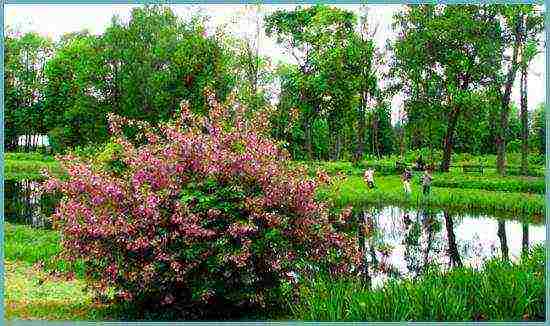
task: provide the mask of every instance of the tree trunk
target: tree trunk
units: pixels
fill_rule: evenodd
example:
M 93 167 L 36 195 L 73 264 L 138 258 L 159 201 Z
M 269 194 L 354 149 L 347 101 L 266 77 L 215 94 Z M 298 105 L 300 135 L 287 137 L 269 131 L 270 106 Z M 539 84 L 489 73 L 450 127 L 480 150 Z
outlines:
M 506 175 L 506 136 L 508 127 L 509 107 L 512 87 L 519 67 L 518 60 L 518 56 L 519 48 L 523 38 L 523 21 L 522 17 L 518 17 L 514 33 L 515 39 L 513 50 L 512 59 L 506 79 L 504 93 L 501 98 L 500 129 L 497 134 L 496 142 L 497 148 L 497 169 L 500 175 Z
M 402 160 L 404 158 L 405 148 L 404 132 L 404 128 L 402 123 L 400 126 L 399 136 L 400 144 L 400 156 Z
M 527 253 L 527 252 L 529 248 L 529 228 L 528 224 L 522 224 L 522 249 L 523 253 Z
M 366 96 L 364 93 L 362 97 L 362 102 L 359 107 L 359 111 L 358 128 L 357 133 L 358 131 L 357 140 L 358 144 L 357 145 L 356 156 L 356 160 L 359 160 L 364 157 L 365 147 L 365 140 L 366 122 L 365 118 L 366 106 Z
M 334 146 L 334 151 L 333 160 L 337 161 L 340 159 L 341 153 L 341 147 L 342 139 L 341 128 L 337 128 L 336 133 L 335 141 Z
M 521 113 L 522 135 L 522 151 L 521 168 L 521 172 L 524 176 L 528 174 L 528 154 L 529 150 L 528 145 L 528 132 L 529 134 L 528 125 L 528 121 L 527 98 L 527 65 L 523 64 L 521 71 L 521 84 L 520 88 L 521 96 Z
M 337 134 L 336 135 L 336 159 L 337 161 L 341 159 L 339 158 L 342 157 L 342 129 L 339 129 Z
M 446 134 L 444 140 L 444 149 L 443 158 L 441 163 L 440 170 L 444 172 L 448 172 L 449 170 L 452 151 L 454 140 L 454 133 L 455 131 L 459 113 L 459 108 L 460 107 L 456 106 L 451 112 L 449 116 L 449 122 Z
M 368 225 L 368 216 L 364 211 L 363 214 L 357 214 L 358 234 L 358 238 L 361 255 L 362 264 L 361 267 L 363 275 L 363 279 L 367 284 L 370 288 L 371 282 L 371 278 L 369 274 L 368 268 L 367 251 L 367 240 L 365 234 L 365 226 Z
M 374 153 L 379 160 L 380 158 L 379 143 L 378 130 L 379 132 L 378 117 L 376 112 L 377 111 L 373 112 L 373 121 L 372 125 L 373 131 L 372 130 L 373 136 L 373 155 Z
M 305 147 L 307 156 L 309 160 L 312 160 L 313 156 L 312 143 L 311 122 L 309 117 L 306 117 L 306 120 L 304 125 L 305 137 Z
M 445 210 L 444 216 L 446 227 L 448 243 L 448 250 L 449 256 L 454 267 L 455 266 L 462 266 L 461 258 L 460 257 L 457 246 L 454 231 L 453 221 L 451 216 Z
M 505 222 L 503 221 L 499 221 L 498 224 L 498 229 L 497 234 L 500 239 L 501 247 L 502 259 L 504 260 L 508 260 L 509 258 L 508 252 L 507 239 L 505 229 Z

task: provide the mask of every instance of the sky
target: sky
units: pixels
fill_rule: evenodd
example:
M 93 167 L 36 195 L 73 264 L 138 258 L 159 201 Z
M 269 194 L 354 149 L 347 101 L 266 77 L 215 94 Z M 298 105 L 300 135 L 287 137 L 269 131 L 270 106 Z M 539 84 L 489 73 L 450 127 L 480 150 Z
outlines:
M 79 31 L 87 29 L 94 34 L 101 34 L 109 24 L 114 15 L 118 15 L 124 20 L 129 19 L 131 10 L 136 5 L 15 5 L 5 4 L 4 9 L 4 21 L 5 25 L 23 32 L 34 31 L 55 40 L 65 33 Z M 208 31 L 213 32 L 217 26 L 225 25 L 236 35 L 245 35 L 252 32 L 253 21 L 241 18 L 246 5 L 223 5 L 219 4 L 205 5 L 181 5 L 169 5 L 177 15 L 185 17 L 194 12 L 200 12 L 210 17 L 207 23 Z M 400 10 L 401 5 L 369 5 L 369 25 L 378 26 L 375 41 L 377 45 L 381 47 L 385 46 L 387 39 L 392 39 L 394 35 L 391 26 L 393 14 Z M 530 111 L 545 100 L 545 56 L 542 52 L 534 59 L 529 71 L 528 82 L 528 105 Z M 267 56 L 271 57 L 273 62 L 294 62 L 293 58 L 271 38 L 262 35 L 260 41 L 260 53 Z M 279 9 L 287 9 L 292 10 L 296 5 L 264 5 L 261 9 L 262 14 Z M 392 121 L 396 120 L 402 103 L 401 98 L 397 95 L 392 102 Z M 360 13 L 362 9 L 360 5 L 338 5 L 337 7 Z M 519 106 L 519 79 L 518 77 L 512 95 L 515 103 Z

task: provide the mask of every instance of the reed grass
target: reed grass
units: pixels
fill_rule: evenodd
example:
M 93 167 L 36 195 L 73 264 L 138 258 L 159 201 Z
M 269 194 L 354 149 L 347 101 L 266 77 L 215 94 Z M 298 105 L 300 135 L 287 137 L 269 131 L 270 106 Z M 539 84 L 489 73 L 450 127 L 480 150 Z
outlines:
M 497 259 L 489 261 L 480 271 L 465 267 L 453 269 L 446 274 L 434 268 L 419 278 L 403 280 L 393 280 L 376 289 L 369 289 L 357 280 L 341 278 L 335 279 L 319 275 L 305 283 L 300 290 L 300 301 L 290 305 L 294 319 L 324 321 L 467 321 L 480 320 L 503 321 L 544 320 L 545 312 L 545 291 L 544 270 L 545 262 L 544 247 L 537 246 L 517 264 Z

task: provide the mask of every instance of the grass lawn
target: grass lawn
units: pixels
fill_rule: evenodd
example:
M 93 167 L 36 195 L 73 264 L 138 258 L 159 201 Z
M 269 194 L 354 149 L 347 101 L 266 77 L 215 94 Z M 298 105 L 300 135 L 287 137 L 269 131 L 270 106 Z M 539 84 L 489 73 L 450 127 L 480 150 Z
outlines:
M 21 261 L 5 260 L 5 295 L 4 299 L 5 309 L 5 316 L 6 320 L 22 319 L 73 320 L 98 320 L 103 318 L 102 306 L 92 300 L 92 296 L 84 291 L 84 281 L 77 279 L 72 279 L 60 276 L 53 276 L 43 270 L 39 266 L 26 263 Z
M 53 157 L 36 153 L 5 153 L 4 158 L 4 171 L 6 180 L 38 179 L 42 178 L 41 171 L 46 168 L 54 173 L 60 173 L 60 168 L 59 164 Z
M 336 182 L 331 186 L 320 191 L 320 197 L 326 198 L 339 207 L 350 205 L 354 206 L 373 205 L 395 205 L 415 207 L 423 203 L 432 207 L 460 211 L 480 212 L 514 218 L 529 218 L 530 222 L 538 222 L 542 221 L 544 210 L 544 195 L 516 192 L 492 191 L 477 189 L 449 188 L 432 186 L 431 193 L 426 199 L 421 193 L 421 186 L 416 178 L 413 179 L 411 196 L 407 197 L 404 192 L 400 176 L 391 175 L 375 177 L 376 189 L 369 189 L 361 176 L 350 176 Z
M 23 225 L 14 225 L 6 222 L 4 226 L 5 236 L 5 305 L 6 319 L 60 319 L 64 320 L 101 319 L 101 306 L 93 302 L 91 296 L 84 291 L 83 272 L 82 266 L 77 266 L 74 273 L 64 274 L 72 270 L 67 263 L 54 258 L 60 252 L 59 237 L 56 231 L 38 229 Z

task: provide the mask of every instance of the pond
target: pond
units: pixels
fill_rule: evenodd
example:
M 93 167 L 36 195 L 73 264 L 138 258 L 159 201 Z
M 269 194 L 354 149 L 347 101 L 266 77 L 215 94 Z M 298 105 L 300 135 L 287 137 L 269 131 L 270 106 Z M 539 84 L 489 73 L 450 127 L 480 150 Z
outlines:
M 22 180 L 18 181 L 10 180 L 4 180 L 4 218 L 6 222 L 17 224 L 25 224 L 40 227 L 50 228 L 51 224 L 48 217 L 54 213 L 55 207 L 57 200 L 54 195 L 41 195 L 39 188 L 39 182 L 35 180 Z
M 545 240 L 545 224 L 529 224 L 511 220 L 500 220 L 490 216 L 452 215 L 446 212 L 437 212 L 426 210 L 408 210 L 397 207 L 365 208 L 356 214 L 357 228 L 364 259 L 367 268 L 364 272 L 365 276 L 375 286 L 382 283 L 389 278 L 412 278 L 422 274 L 429 266 L 436 265 L 445 270 L 458 266 L 467 266 L 478 268 L 487 260 L 494 257 L 502 257 L 515 261 L 521 256 L 522 251 L 535 244 L 543 244 Z
M 491 216 L 480 215 L 450 214 L 446 212 L 421 209 L 413 210 L 390 206 L 381 208 L 366 208 L 357 212 L 354 221 L 346 226 L 347 230 L 358 234 L 364 262 L 363 274 L 374 285 L 383 283 L 389 278 L 400 278 L 415 277 L 422 274 L 432 264 L 444 269 L 460 266 L 480 267 L 486 260 L 495 257 L 504 257 L 511 260 L 517 260 L 523 250 L 535 244 L 542 244 L 545 239 L 545 224 L 527 224 L 512 220 L 501 220 Z M 58 199 L 51 195 L 41 195 L 37 181 L 26 180 L 20 181 L 5 180 L 5 221 L 16 224 L 24 224 L 40 227 L 50 228 L 51 224 L 48 217 L 53 213 Z

